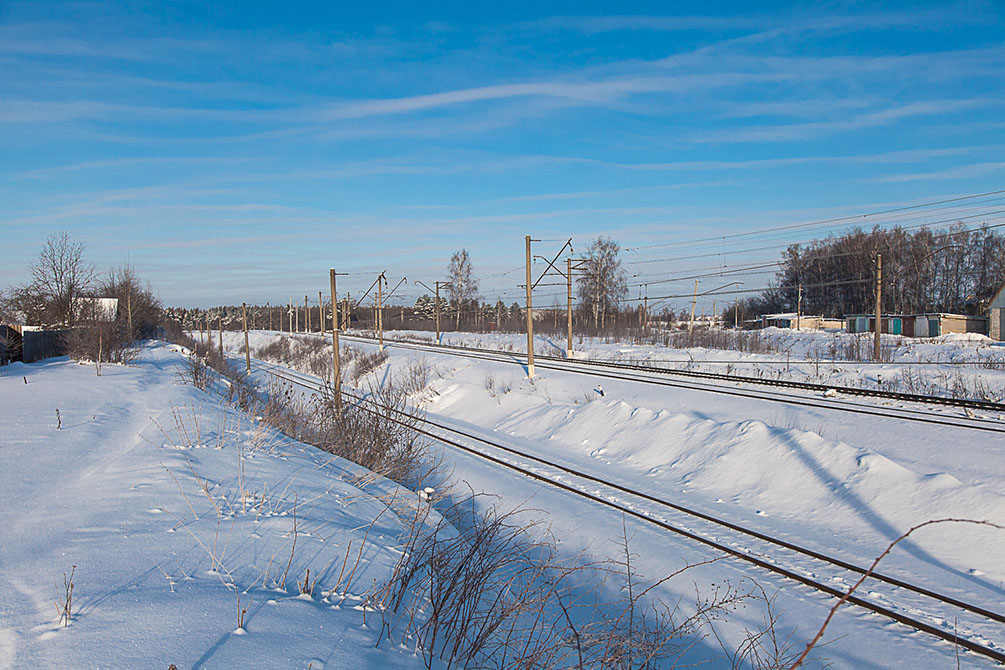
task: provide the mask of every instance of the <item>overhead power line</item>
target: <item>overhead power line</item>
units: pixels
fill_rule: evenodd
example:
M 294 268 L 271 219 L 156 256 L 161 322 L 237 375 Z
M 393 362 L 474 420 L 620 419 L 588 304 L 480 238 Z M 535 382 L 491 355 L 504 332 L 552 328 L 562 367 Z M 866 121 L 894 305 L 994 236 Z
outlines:
M 976 199 L 1005 194 L 1005 189 L 988 192 L 899 207 L 867 213 L 786 225 L 726 235 L 698 239 L 638 246 L 626 248 L 626 251 L 630 251 L 649 248 L 661 248 L 716 241 L 761 235 L 772 232 L 791 230 L 841 223 L 853 223 L 893 213 L 921 210 L 951 203 L 971 201 Z

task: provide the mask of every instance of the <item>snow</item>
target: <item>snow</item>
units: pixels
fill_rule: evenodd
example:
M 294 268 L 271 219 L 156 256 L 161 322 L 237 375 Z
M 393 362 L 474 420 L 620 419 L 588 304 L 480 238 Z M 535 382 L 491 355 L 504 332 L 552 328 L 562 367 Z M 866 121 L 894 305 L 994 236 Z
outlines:
M 396 647 L 373 648 L 375 632 L 363 626 L 356 595 L 388 575 L 401 522 L 392 514 L 381 515 L 352 586 L 328 597 L 301 598 L 292 584 L 310 566 L 327 591 L 337 575 L 325 571 L 385 508 L 374 489 L 360 490 L 351 483 L 359 468 L 268 431 L 176 377 L 181 354 L 150 344 L 132 367 L 106 366 L 102 376 L 62 359 L 7 368 L 0 379 L 0 485 L 5 513 L 0 522 L 0 588 L 0 668 L 52 666 L 147 667 L 151 662 L 191 667 L 414 667 L 422 658 Z M 528 381 L 521 365 L 389 347 L 389 361 L 359 384 L 386 382 L 421 360 L 431 369 L 429 385 L 412 396 L 430 418 L 559 463 L 865 566 L 892 541 L 916 523 L 947 516 L 1005 522 L 1005 464 L 998 435 L 716 395 L 604 378 L 601 396 L 597 377 L 547 369 Z M 455 479 L 512 507 L 529 507 L 546 522 L 566 558 L 610 557 L 626 528 L 642 574 L 655 580 L 683 566 L 718 556 L 715 552 L 446 446 L 442 453 Z M 947 524 L 927 527 L 896 548 L 879 570 L 997 611 L 1005 598 L 1005 533 L 983 527 Z M 820 655 L 834 668 L 899 667 L 912 660 L 929 667 L 954 667 L 955 647 L 849 606 L 837 614 Z M 685 601 L 717 584 L 755 581 L 776 599 L 779 632 L 802 644 L 821 624 L 834 600 L 731 559 L 697 567 L 656 591 L 667 602 Z M 652 345 L 585 340 L 577 343 L 577 357 L 625 360 L 688 360 L 720 372 L 722 359 L 734 363 L 733 373 L 778 368 L 787 355 L 668 349 Z M 900 366 L 936 373 L 946 361 L 990 361 L 1004 353 L 984 337 L 949 336 L 897 345 L 883 376 Z M 1001 626 L 961 617 L 872 581 L 866 586 L 881 603 L 1003 649 Z M 778 330 L 768 334 L 781 353 L 804 360 L 848 336 Z M 743 551 L 760 552 L 757 543 L 625 498 L 628 507 L 687 526 Z M 58 626 L 52 585 L 76 564 L 75 615 L 68 628 Z M 730 649 L 742 641 L 743 628 L 758 626 L 764 611 L 752 603 L 715 628 Z M 521 335 L 447 334 L 443 343 L 521 350 Z M 290 552 L 293 504 L 304 500 L 297 513 L 302 527 L 286 590 L 275 584 Z M 786 556 L 785 566 L 847 588 L 848 577 L 831 577 L 805 558 Z M 845 384 L 875 375 L 874 367 L 833 366 L 829 379 Z M 687 653 L 687 663 L 723 657 L 716 640 L 708 638 Z M 1003 372 L 993 365 L 967 368 L 967 379 L 1000 386 Z M 252 603 L 244 629 L 237 629 L 234 583 Z M 258 330 L 250 334 L 252 352 L 283 335 Z M 992 661 L 963 652 L 961 667 L 996 668 Z M 233 353 L 244 343 L 243 333 L 225 333 L 224 346 Z M 813 367 L 803 363 L 786 374 L 811 379 Z M 541 350 L 558 353 L 565 342 L 542 339 Z M 55 430 L 55 407 L 59 407 L 63 429 Z
M 387 482 L 362 490 L 352 484 L 360 468 L 275 433 L 178 378 L 183 355 L 163 345 L 148 344 L 134 366 L 103 366 L 102 372 L 61 359 L 5 368 L 0 379 L 0 604 L 0 668 L 83 667 L 276 668 L 423 667 L 414 652 L 385 644 L 375 650 L 375 631 L 364 626 L 359 596 L 376 582 L 385 580 L 398 556 L 395 546 L 403 525 L 378 496 L 391 490 Z M 332 594 L 350 539 L 355 553 L 365 531 L 378 516 L 351 584 L 345 579 Z M 73 612 L 68 627 L 59 624 L 55 600 L 74 566 Z M 309 567 L 318 580 L 314 597 L 299 596 L 296 585 Z M 238 626 L 238 599 L 247 612 L 243 628 Z M 295 508 L 299 534 L 291 562 Z M 290 565 L 285 590 L 280 583 L 288 561 Z
M 779 379 L 936 395 L 968 397 L 1005 403 L 1005 344 L 975 333 L 945 335 L 933 338 L 913 338 L 885 334 L 881 336 L 885 361 L 872 363 L 873 334 L 770 328 L 743 333 L 744 337 L 755 338 L 758 353 L 700 347 L 674 348 L 658 344 L 615 341 L 602 338 L 574 338 L 574 358 L 648 364 L 658 367 Z M 443 345 L 490 348 L 521 353 L 526 352 L 526 336 L 518 333 L 448 333 L 441 334 Z M 567 344 L 566 337 L 535 336 L 536 354 L 564 357 Z M 417 331 L 388 331 L 388 339 L 407 338 L 433 339 L 429 333 Z M 653 338 L 661 343 L 662 337 L 657 334 Z
M 427 391 L 417 399 L 431 418 L 566 465 L 866 566 L 903 532 L 924 521 L 952 517 L 1005 522 L 1005 468 L 1000 439 L 976 431 L 831 412 L 605 379 L 602 398 L 595 378 L 552 370 L 540 371 L 531 382 L 520 365 L 465 359 L 428 351 L 418 352 L 389 347 L 390 362 L 375 374 L 384 380 L 420 357 L 436 371 Z M 899 546 L 882 564 L 881 571 L 998 611 L 1005 595 L 1005 534 L 983 527 L 947 524 L 927 527 Z M 546 517 L 566 550 L 608 554 L 622 519 L 599 510 L 584 511 L 582 503 L 448 449 L 446 455 L 458 478 L 507 500 L 547 510 Z M 941 658 L 933 667 L 955 664 L 954 649 L 898 626 L 878 624 L 873 616 L 849 608 L 840 616 L 828 638 L 849 637 L 826 648 L 832 667 L 899 667 L 903 658 Z M 900 343 L 894 362 L 972 360 L 1002 355 L 986 338 L 954 335 L 932 341 Z M 783 625 L 791 625 L 800 637 L 812 635 L 831 603 L 807 595 L 783 580 L 757 575 L 759 582 L 782 590 Z M 693 547 L 640 525 L 636 528 L 645 573 L 654 576 L 674 571 L 682 557 L 708 557 Z M 679 359 L 680 353 L 650 346 L 590 341 L 581 344 L 583 358 Z M 447 334 L 443 343 L 520 350 L 520 336 Z M 881 597 L 952 631 L 954 614 L 892 594 Z M 833 335 L 781 332 L 772 335 L 800 355 Z M 1000 626 L 987 622 L 963 623 L 959 631 L 1004 647 Z M 733 357 L 755 367 L 759 361 L 778 362 L 780 357 L 711 351 L 704 354 L 713 361 Z M 750 569 L 731 567 L 697 571 L 711 582 L 730 574 L 733 581 L 750 576 Z M 975 366 L 973 377 L 1000 384 L 1002 371 Z M 964 666 L 989 667 L 989 662 L 965 653 Z M 846 382 L 864 373 L 852 367 L 834 374 Z M 256 342 L 264 343 L 276 335 L 259 334 Z M 810 573 L 815 567 L 792 561 Z

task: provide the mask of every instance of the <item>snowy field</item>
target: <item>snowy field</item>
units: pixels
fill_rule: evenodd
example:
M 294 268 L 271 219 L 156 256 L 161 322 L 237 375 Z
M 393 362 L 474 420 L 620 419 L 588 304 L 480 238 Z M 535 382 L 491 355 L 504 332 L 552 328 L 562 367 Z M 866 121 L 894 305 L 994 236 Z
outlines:
M 402 522 L 392 514 L 381 516 L 354 581 L 329 594 L 349 539 L 359 538 L 384 505 L 352 485 L 353 466 L 269 432 L 176 377 L 181 355 L 164 346 L 148 346 L 137 365 L 105 368 L 103 376 L 63 360 L 5 368 L 0 378 L 3 515 L 0 575 L 9 598 L 0 603 L 0 667 L 147 667 L 151 659 L 184 667 L 386 667 L 422 665 L 411 650 L 373 646 L 375 631 L 364 628 L 354 595 L 387 575 Z M 544 369 L 531 382 L 520 365 L 391 348 L 387 362 L 355 382 L 362 390 L 402 378 L 417 366 L 427 370 L 426 386 L 411 397 L 432 419 L 859 564 L 867 564 L 906 529 L 925 520 L 953 517 L 1005 522 L 1005 461 L 999 436 L 945 426 L 931 426 L 604 379 L 602 396 L 596 379 Z M 441 454 L 458 486 L 493 494 L 501 505 L 536 509 L 567 557 L 587 560 L 617 556 L 617 540 L 627 531 L 639 573 L 653 580 L 717 555 L 688 541 L 445 447 Z M 901 544 L 883 563 L 882 571 L 1000 612 L 1005 595 L 1005 533 L 984 527 L 943 525 L 928 527 Z M 811 668 L 957 667 L 956 647 L 850 606 L 839 611 Z M 777 631 L 799 647 L 816 632 L 833 600 L 731 559 L 693 568 L 656 591 L 665 601 L 686 603 L 723 585 L 759 585 L 773 600 Z M 729 668 L 721 658 L 764 620 L 765 607 L 753 601 L 715 625 L 721 641 L 708 635 L 680 660 Z M 963 620 L 869 584 L 876 599 L 941 627 L 1003 649 L 1001 626 Z M 666 350 L 589 341 L 582 356 L 657 360 L 669 357 Z M 1002 354 L 985 341 L 964 340 L 902 355 L 961 358 Z M 63 629 L 53 603 L 70 567 L 76 564 L 73 620 Z M 520 349 L 520 336 L 447 335 L 445 343 Z M 324 590 L 308 600 L 295 594 L 306 567 L 324 571 Z M 278 582 L 291 552 L 294 504 L 299 500 L 302 529 L 285 591 Z M 252 353 L 284 336 L 260 331 L 251 333 Z M 992 661 L 963 652 L 960 667 L 996 668 Z M 224 333 L 225 348 L 235 354 L 244 341 L 241 333 Z M 237 590 L 249 607 L 244 628 L 237 628 Z M 979 368 L 991 383 L 1000 383 L 1000 370 Z M 795 559 L 792 568 L 813 571 Z M 350 345 L 373 352 L 373 344 Z
M 364 627 L 359 595 L 386 579 L 398 556 L 395 547 L 404 523 L 376 496 L 381 486 L 363 492 L 351 483 L 360 474 L 354 465 L 266 430 L 243 414 L 222 406 L 218 398 L 181 382 L 184 357 L 173 346 L 146 345 L 138 362 L 127 367 L 105 365 L 99 378 L 94 368 L 59 359 L 0 367 L 0 634 L 0 668 L 220 668 L 278 668 L 425 667 L 413 651 L 387 645 L 375 649 L 375 629 Z M 70 622 L 64 628 L 56 604 L 65 601 L 64 576 L 74 578 Z M 316 585 L 313 597 L 298 593 L 308 568 Z M 374 520 L 356 573 L 349 578 L 361 540 Z M 348 554 L 348 562 L 340 584 L 337 578 Z

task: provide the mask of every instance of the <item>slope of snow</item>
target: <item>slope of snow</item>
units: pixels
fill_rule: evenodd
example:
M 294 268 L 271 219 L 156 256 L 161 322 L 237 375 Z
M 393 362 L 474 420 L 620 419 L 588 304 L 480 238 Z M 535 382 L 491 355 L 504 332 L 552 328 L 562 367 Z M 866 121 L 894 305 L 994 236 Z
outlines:
M 396 546 L 403 524 L 379 496 L 392 493 L 387 482 L 361 490 L 352 484 L 361 468 L 277 434 L 179 379 L 183 355 L 162 344 L 147 344 L 138 362 L 128 367 L 105 366 L 99 378 L 93 368 L 58 359 L 6 367 L 0 377 L 0 649 L 0 668 L 84 667 L 107 668 L 224 668 L 425 667 L 415 652 L 386 644 L 375 650 L 376 630 L 360 608 L 360 595 L 387 578 L 398 555 Z M 60 624 L 56 602 L 73 570 L 73 611 L 68 627 Z M 308 569 L 316 585 L 313 598 L 297 593 Z M 239 598 L 246 611 L 243 628 L 238 626 Z

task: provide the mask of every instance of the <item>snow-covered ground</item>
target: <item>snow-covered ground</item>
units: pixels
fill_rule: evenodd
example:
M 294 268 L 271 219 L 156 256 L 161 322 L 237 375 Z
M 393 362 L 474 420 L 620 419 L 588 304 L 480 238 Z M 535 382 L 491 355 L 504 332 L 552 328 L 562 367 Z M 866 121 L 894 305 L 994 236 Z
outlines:
M 885 334 L 881 336 L 884 363 L 872 363 L 873 335 L 827 331 L 771 328 L 739 333 L 748 350 L 715 349 L 698 346 L 680 348 L 657 344 L 628 342 L 592 337 L 573 337 L 574 357 L 578 359 L 641 363 L 659 367 L 808 382 L 1005 402 L 1005 344 L 977 334 L 953 334 L 932 338 L 914 338 Z M 517 333 L 481 333 L 447 332 L 440 337 L 445 345 L 487 348 L 526 353 L 526 335 Z M 568 342 L 564 337 L 539 335 L 534 338 L 536 354 L 564 356 Z M 386 331 L 389 339 L 434 339 L 434 334 L 424 331 Z M 729 331 L 720 331 L 721 338 L 731 338 Z M 655 341 L 664 339 L 654 334 Z
M 388 485 L 359 489 L 352 483 L 360 468 L 267 430 L 240 412 L 222 406 L 218 398 L 181 381 L 183 355 L 165 345 L 148 344 L 137 362 L 127 367 L 106 365 L 97 377 L 94 368 L 59 359 L 0 369 L 0 668 L 222 668 L 275 668 L 426 667 L 413 651 L 386 644 L 375 650 L 376 629 L 364 626 L 359 595 L 386 579 L 399 555 L 396 548 L 403 522 L 377 497 Z M 70 625 L 61 625 L 56 603 L 63 600 L 64 575 L 74 577 Z M 351 583 L 347 579 L 363 535 L 376 518 Z M 313 598 L 298 594 L 308 568 L 316 586 Z M 352 539 L 353 543 L 341 585 L 337 580 Z M 242 627 L 238 626 L 239 609 L 247 609 Z
M 5 368 L 0 379 L 0 480 L 4 511 L 0 531 L 0 667 L 134 667 L 173 663 L 180 667 L 395 667 L 422 663 L 410 650 L 374 646 L 375 631 L 364 628 L 354 595 L 388 575 L 401 523 L 392 513 L 380 517 L 352 585 L 329 597 L 298 598 L 293 584 L 307 568 L 324 573 L 318 589 L 332 589 L 349 540 L 358 539 L 385 505 L 351 484 L 353 466 L 265 430 L 174 376 L 181 357 L 164 346 L 148 346 L 136 366 L 104 368 L 103 376 L 63 360 Z M 430 417 L 526 451 L 865 565 L 910 526 L 931 518 L 960 517 L 1005 523 L 1005 462 L 999 437 L 946 426 L 931 426 L 604 379 L 602 397 L 595 378 L 545 369 L 531 382 L 520 365 L 388 347 L 389 360 L 359 384 L 390 383 L 419 362 L 429 370 L 427 387 L 412 397 Z M 566 557 L 615 557 L 618 539 L 627 528 L 639 573 L 654 580 L 716 553 L 473 457 L 443 447 L 443 456 L 455 479 L 510 505 L 538 509 Z M 1005 596 L 1005 533 L 984 527 L 941 525 L 923 529 L 881 564 L 884 572 L 998 611 Z M 838 613 L 817 656 L 836 668 L 957 667 L 955 647 L 849 606 Z M 759 583 L 774 600 L 778 632 L 800 646 L 821 624 L 833 600 L 731 559 L 694 568 L 656 591 L 666 602 L 687 602 L 724 584 Z M 728 650 L 743 642 L 743 629 L 760 626 L 765 608 L 752 602 L 715 626 Z M 878 586 L 868 585 L 878 599 L 951 631 L 955 624 L 951 610 L 940 612 Z M 68 628 L 58 625 L 55 585 L 75 564 L 75 615 Z M 959 620 L 960 633 L 1002 649 L 1005 644 L 1000 625 Z M 683 658 L 690 664 L 718 658 L 709 667 L 725 667 L 719 641 L 708 636 Z M 519 336 L 448 336 L 449 343 L 519 347 Z M 295 502 L 301 531 L 285 591 L 276 587 L 290 554 Z M 612 356 L 626 345 L 597 343 L 583 355 Z M 260 331 L 251 333 L 252 352 L 283 336 Z M 235 589 L 251 605 L 239 635 Z M 993 668 L 995 663 L 964 652 L 961 667 Z M 234 353 L 244 342 L 243 333 L 225 333 L 225 348 Z M 665 351 L 632 347 L 632 357 L 667 358 Z M 815 569 L 794 559 L 793 569 Z
M 389 347 L 390 359 L 368 383 L 386 382 L 420 359 L 430 368 L 432 383 L 416 400 L 434 418 L 541 456 L 859 564 L 867 564 L 900 534 L 925 520 L 953 517 L 1005 523 L 1005 460 L 999 435 L 800 407 L 603 379 L 603 397 L 591 377 L 552 370 L 541 371 L 531 382 L 521 366 Z M 884 572 L 998 611 L 1005 596 L 1005 532 L 949 524 L 926 528 L 899 546 L 881 565 Z M 458 478 L 513 503 L 542 508 L 567 551 L 609 555 L 623 519 L 469 457 L 448 450 L 445 455 Z M 930 660 L 926 667 L 955 666 L 954 648 L 851 608 L 842 612 L 827 636 L 834 641 L 823 654 L 837 667 L 900 667 L 908 660 Z M 754 576 L 770 591 L 778 589 L 783 622 L 800 640 L 813 634 L 831 602 L 776 578 L 754 574 L 744 566 L 720 563 L 694 572 L 695 580 L 739 579 Z M 708 555 L 683 541 L 632 523 L 643 572 L 654 577 L 677 570 L 682 560 L 700 560 Z M 912 357 L 939 356 L 939 360 L 985 355 L 986 341 L 947 337 L 944 344 L 925 342 L 930 351 L 913 350 Z M 514 336 L 455 335 L 444 338 L 446 343 L 520 349 Z M 1001 648 L 1005 642 L 998 625 L 960 623 L 960 629 Z M 625 354 L 623 345 L 599 345 L 583 355 Z M 925 618 L 953 630 L 952 613 L 932 611 Z M 252 351 L 279 336 L 257 332 L 252 339 Z M 965 653 L 962 664 L 988 668 L 990 663 Z M 633 347 L 633 358 L 660 357 L 666 354 Z M 750 622 L 740 615 L 726 628 L 736 641 L 735 626 Z M 1001 374 L 999 370 L 977 368 L 991 378 Z M 244 341 L 232 336 L 227 346 L 235 348 Z M 917 613 L 909 599 L 898 607 Z

